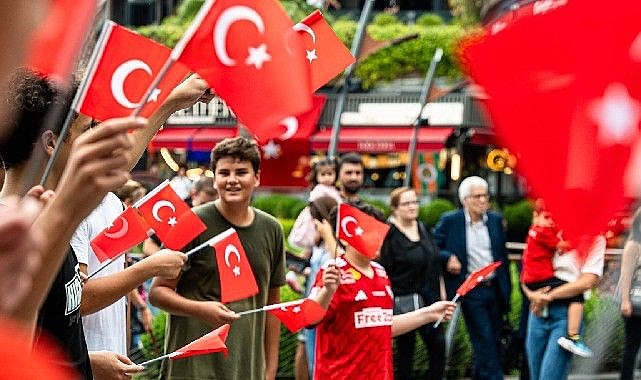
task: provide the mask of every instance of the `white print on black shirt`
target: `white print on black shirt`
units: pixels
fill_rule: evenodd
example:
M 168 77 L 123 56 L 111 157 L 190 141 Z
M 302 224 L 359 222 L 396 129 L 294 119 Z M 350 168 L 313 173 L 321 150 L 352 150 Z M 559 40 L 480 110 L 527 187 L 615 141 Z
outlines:
M 66 316 L 78 310 L 80 306 L 82 293 L 82 283 L 81 278 L 79 272 L 79 264 L 76 264 L 75 269 L 74 267 L 75 275 L 71 280 L 65 284 L 66 298 L 66 303 L 65 314 Z

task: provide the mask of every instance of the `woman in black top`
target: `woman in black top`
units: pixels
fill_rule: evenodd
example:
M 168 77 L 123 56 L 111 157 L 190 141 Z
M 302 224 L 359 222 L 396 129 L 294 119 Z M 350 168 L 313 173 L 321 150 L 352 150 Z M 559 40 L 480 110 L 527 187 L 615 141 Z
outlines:
M 384 267 L 390 280 L 395 299 L 394 314 L 404 313 L 445 298 L 438 248 L 434 242 L 431 235 L 422 223 L 417 221 L 419 205 L 415 191 L 407 187 L 400 187 L 390 193 L 390 205 L 393 213 L 389 220 L 390 228 L 381 249 L 380 262 Z M 400 380 L 411 379 L 415 344 L 415 334 L 419 332 L 428 351 L 429 363 L 428 379 L 440 379 L 444 378 L 445 360 L 445 341 L 442 325 L 436 328 L 430 323 L 413 331 L 397 337 L 394 361 L 396 369 L 395 378 Z

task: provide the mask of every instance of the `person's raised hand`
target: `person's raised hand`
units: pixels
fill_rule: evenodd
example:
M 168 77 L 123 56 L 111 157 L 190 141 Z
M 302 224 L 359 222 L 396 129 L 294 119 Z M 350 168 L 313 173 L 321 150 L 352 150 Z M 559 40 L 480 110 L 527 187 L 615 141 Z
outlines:
M 187 257 L 184 253 L 167 249 L 163 249 L 142 260 L 139 264 L 144 262 L 148 265 L 152 265 L 155 272 L 155 276 L 167 279 L 175 279 L 180 275 L 182 267 L 187 262 Z
M 61 196 L 67 201 L 74 206 L 73 210 L 83 218 L 91 212 L 99 203 L 108 191 L 113 191 L 121 187 L 130 178 L 129 171 L 129 163 L 131 159 L 130 149 L 134 145 L 128 131 L 144 128 L 147 124 L 145 119 L 128 117 L 108 120 L 98 126 L 83 133 L 74 141 L 68 161 L 56 191 L 56 197 Z
M 173 89 L 165 102 L 169 107 L 175 111 L 191 107 L 197 102 L 209 103 L 216 95 L 210 88 L 207 82 L 198 75 L 194 73 Z

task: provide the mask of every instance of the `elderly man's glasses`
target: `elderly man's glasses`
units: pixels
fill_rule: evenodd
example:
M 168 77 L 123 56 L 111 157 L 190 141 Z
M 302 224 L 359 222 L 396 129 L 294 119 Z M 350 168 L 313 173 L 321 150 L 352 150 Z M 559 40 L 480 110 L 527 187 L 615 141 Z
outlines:
M 481 193 L 483 194 L 473 194 L 467 197 L 474 199 L 475 200 L 479 200 L 483 199 L 488 200 L 489 198 L 489 194 L 485 193 Z

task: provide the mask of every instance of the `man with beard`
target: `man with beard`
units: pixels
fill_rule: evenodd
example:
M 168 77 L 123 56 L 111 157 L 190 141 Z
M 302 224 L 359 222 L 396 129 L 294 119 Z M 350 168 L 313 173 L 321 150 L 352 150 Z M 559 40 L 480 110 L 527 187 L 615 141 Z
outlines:
M 338 179 L 341 197 L 344 202 L 356 206 L 361 206 L 365 204 L 358 194 L 364 183 L 364 165 L 361 155 L 355 152 L 351 152 L 343 155 L 338 162 Z M 374 212 L 379 219 L 384 220 L 385 218 L 384 214 L 378 208 L 374 208 Z

